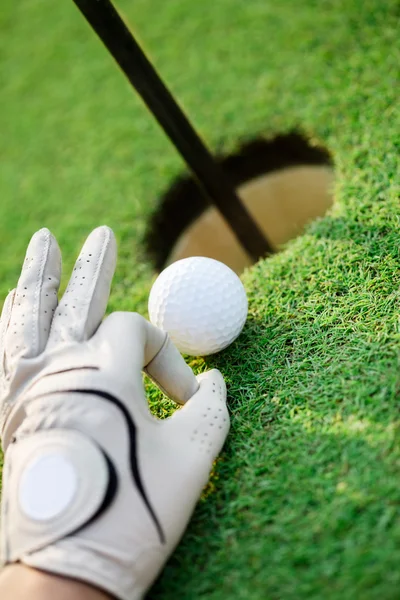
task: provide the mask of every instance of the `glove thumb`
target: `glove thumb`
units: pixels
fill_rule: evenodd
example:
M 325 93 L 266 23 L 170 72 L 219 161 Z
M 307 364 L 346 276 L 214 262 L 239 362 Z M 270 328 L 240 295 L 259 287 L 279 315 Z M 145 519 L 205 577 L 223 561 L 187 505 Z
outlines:
M 229 415 L 226 403 L 226 385 L 220 372 L 215 369 L 202 374 L 197 377 L 200 386 L 198 390 L 186 403 L 182 408 L 175 412 L 169 420 L 169 426 L 175 430 L 176 434 L 187 438 L 189 443 L 188 453 L 194 453 L 203 458 L 205 462 L 211 464 L 221 450 L 228 433 L 230 424 Z

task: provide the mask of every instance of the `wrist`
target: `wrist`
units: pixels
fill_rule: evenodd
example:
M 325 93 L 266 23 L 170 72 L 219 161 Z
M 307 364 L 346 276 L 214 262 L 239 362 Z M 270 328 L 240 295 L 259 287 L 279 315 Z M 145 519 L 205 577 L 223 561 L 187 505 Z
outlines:
M 38 570 L 19 564 L 15 564 L 6 567 L 0 574 L 0 596 L 2 600 L 30 600 L 33 598 L 36 600 L 68 600 L 111 600 L 112 597 L 100 590 L 85 583 L 72 579 L 62 577 Z
M 132 600 L 141 600 L 154 578 L 149 581 L 145 580 L 145 576 L 150 567 L 152 573 L 157 564 L 157 556 L 154 556 L 154 561 L 147 561 L 143 558 L 149 553 L 139 553 L 135 560 L 136 569 L 127 568 L 126 560 L 120 556 L 118 561 L 111 548 L 111 555 L 103 551 L 99 552 L 79 538 L 70 535 L 69 539 L 61 540 L 52 545 L 22 557 L 23 565 L 31 569 L 48 573 L 66 580 L 81 582 L 92 589 L 101 590 L 107 599 Z

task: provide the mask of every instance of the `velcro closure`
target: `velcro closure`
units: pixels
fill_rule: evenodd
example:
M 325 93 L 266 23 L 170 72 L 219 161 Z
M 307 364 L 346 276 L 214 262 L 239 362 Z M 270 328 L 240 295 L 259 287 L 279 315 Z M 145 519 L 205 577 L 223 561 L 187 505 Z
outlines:
M 109 470 L 105 456 L 99 447 L 91 439 L 76 431 L 56 430 L 40 431 L 27 438 L 9 446 L 6 453 L 3 477 L 2 519 L 1 536 L 1 556 L 3 564 L 20 560 L 22 556 L 46 547 L 83 527 L 96 513 L 102 505 L 108 488 L 109 478 Z

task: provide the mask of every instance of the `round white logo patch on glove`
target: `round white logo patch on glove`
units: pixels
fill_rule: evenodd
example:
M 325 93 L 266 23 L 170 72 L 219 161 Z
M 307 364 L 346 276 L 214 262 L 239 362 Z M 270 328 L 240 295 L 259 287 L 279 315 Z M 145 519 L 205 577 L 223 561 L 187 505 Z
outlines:
M 27 465 L 21 477 L 18 496 L 20 508 L 28 518 L 38 521 L 46 521 L 60 516 L 72 503 L 76 494 L 78 485 L 78 477 L 73 465 L 65 456 L 58 454 L 50 454 L 36 458 Z

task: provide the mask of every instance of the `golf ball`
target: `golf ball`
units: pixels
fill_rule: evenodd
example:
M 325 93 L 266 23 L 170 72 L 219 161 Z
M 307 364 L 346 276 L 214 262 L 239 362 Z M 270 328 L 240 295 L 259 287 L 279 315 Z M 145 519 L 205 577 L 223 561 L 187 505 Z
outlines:
M 240 334 L 246 321 L 248 306 L 246 292 L 238 276 L 226 265 L 216 260 L 204 257 L 191 257 L 177 261 L 161 272 L 151 289 L 148 308 L 151 322 L 158 327 L 167 332 L 178 349 L 183 353 L 195 356 L 199 355 L 203 356 L 218 352 L 230 345 Z

